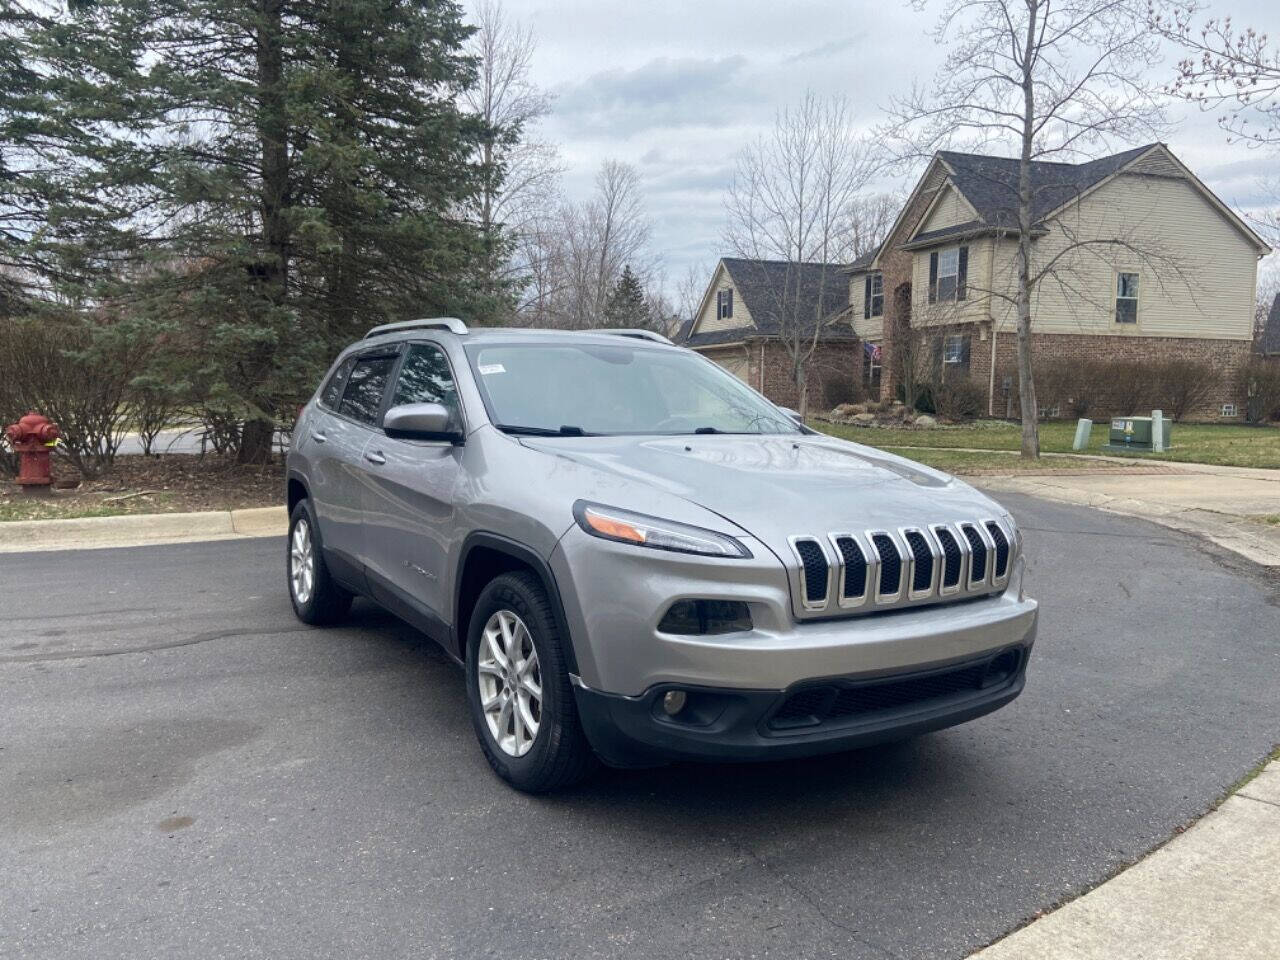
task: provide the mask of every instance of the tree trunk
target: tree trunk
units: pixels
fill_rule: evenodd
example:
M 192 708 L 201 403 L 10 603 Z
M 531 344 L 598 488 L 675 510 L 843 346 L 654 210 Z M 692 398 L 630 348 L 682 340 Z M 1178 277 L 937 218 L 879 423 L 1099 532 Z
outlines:
M 243 425 L 237 457 L 237 463 L 242 464 L 262 465 L 269 462 L 273 446 L 275 425 L 271 419 L 248 419 Z
M 1032 256 L 1031 246 L 1032 212 L 1031 169 L 1035 110 L 1033 65 L 1039 27 L 1037 0 L 1029 0 L 1026 42 L 1022 60 L 1023 67 L 1022 84 L 1024 99 L 1023 129 L 1019 170 L 1018 202 L 1019 242 L 1017 303 L 1017 355 L 1022 426 L 1021 457 L 1036 459 L 1040 454 L 1038 431 L 1038 413 L 1032 365 L 1030 287 Z

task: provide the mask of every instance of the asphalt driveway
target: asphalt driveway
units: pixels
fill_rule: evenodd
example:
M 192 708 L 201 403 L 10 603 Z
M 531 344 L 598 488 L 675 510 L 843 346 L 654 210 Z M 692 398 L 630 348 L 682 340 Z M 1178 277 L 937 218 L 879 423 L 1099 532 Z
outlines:
M 790 763 L 610 772 L 567 794 L 529 799 L 492 777 L 468 727 L 460 672 L 417 633 L 361 604 L 348 627 L 319 631 L 295 623 L 284 591 L 283 544 L 276 539 L 0 557 L 0 956 L 47 958 L 588 957 L 960 957 L 1148 850 L 1198 814 L 1280 739 L 1280 614 L 1275 587 L 1171 531 L 1110 515 L 1007 496 L 1027 536 L 1031 592 L 1043 601 L 1043 621 L 1025 695 L 1000 713 L 903 745 Z

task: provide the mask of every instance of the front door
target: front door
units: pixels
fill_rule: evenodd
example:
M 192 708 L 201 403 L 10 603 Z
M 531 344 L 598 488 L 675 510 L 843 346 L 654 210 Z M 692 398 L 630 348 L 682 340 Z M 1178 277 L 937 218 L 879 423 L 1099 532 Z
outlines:
M 446 590 L 446 566 L 454 533 L 454 495 L 464 448 L 449 442 L 393 439 L 379 432 L 365 448 L 364 518 L 368 581 L 376 598 L 390 606 L 408 606 L 427 613 L 446 624 L 450 618 L 450 605 Z M 449 408 L 460 425 L 462 418 L 455 382 L 447 357 L 439 347 L 426 341 L 408 345 L 388 407 L 413 403 L 439 403 Z
M 396 361 L 395 351 L 357 356 L 334 409 L 317 418 L 308 442 L 313 444 L 317 464 L 313 490 L 322 538 L 327 553 L 337 554 L 339 569 L 359 573 L 363 563 L 364 452 L 381 418 L 385 396 Z

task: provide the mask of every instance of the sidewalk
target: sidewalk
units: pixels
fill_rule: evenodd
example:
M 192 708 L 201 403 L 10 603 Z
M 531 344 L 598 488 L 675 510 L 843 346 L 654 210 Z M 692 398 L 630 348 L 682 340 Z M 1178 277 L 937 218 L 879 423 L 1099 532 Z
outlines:
M 1187 960 L 1198 959 L 1263 960 L 1280 956 L 1280 761 L 1273 761 L 1255 778 L 1219 807 L 1149 856 L 1083 896 L 971 956 L 977 960 Z
M 1015 492 L 1145 519 L 1204 538 L 1259 565 L 1280 568 L 1280 526 L 1270 526 L 1249 518 L 1260 515 L 1280 514 L 1280 470 L 1272 470 L 1177 463 L 1157 474 L 1145 471 L 1074 474 L 988 476 L 973 478 L 972 482 L 991 493 Z M 1138 466 L 1149 467 L 1152 462 L 1143 460 Z

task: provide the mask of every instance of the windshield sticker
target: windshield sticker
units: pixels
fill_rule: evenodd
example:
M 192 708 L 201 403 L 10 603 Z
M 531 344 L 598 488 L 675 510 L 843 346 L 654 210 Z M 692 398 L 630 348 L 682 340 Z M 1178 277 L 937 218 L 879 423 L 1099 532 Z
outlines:
M 505 373 L 505 368 L 503 364 L 499 363 L 494 363 L 490 364 L 482 364 L 478 367 L 480 374 L 486 376 L 496 374 Z

